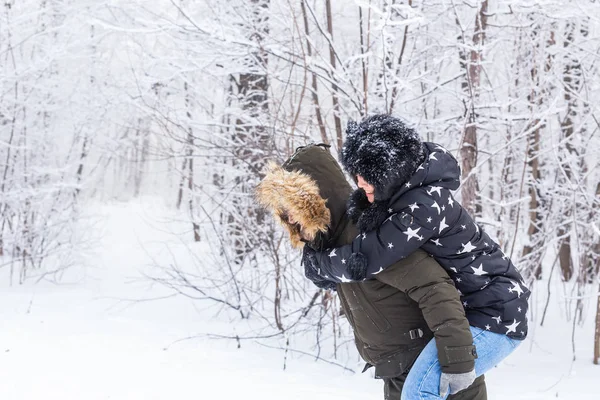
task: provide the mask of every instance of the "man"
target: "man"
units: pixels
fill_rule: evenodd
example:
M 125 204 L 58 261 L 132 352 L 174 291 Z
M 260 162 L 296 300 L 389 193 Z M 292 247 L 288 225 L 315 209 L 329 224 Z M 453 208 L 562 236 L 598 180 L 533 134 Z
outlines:
M 473 370 L 475 355 L 470 331 L 458 293 L 446 272 L 425 252 L 418 250 L 378 275 L 374 280 L 333 285 L 319 276 L 319 271 L 311 270 L 310 252 L 304 252 L 305 273 L 318 287 L 336 289 L 344 312 L 353 329 L 358 351 L 369 367 L 375 367 L 375 377 L 383 379 L 385 399 L 399 400 L 404 381 L 412 364 L 426 344 L 435 337 L 439 360 L 443 370 L 442 379 L 449 384 L 451 392 L 459 392 L 449 398 L 462 400 L 473 399 L 482 400 L 487 398 L 483 376 L 474 381 L 467 371 Z M 271 165 L 257 190 L 258 200 L 268 208 L 288 231 L 293 245 L 298 248 L 306 246 L 319 250 L 349 243 L 355 238 L 358 232 L 346 215 L 346 200 L 352 191 L 339 165 L 324 145 L 310 145 L 299 149 L 280 167 Z

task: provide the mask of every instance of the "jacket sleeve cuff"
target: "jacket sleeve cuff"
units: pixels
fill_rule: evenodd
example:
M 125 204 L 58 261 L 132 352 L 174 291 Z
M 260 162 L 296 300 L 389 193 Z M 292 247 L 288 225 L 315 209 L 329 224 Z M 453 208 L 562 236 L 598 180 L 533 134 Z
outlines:
M 470 344 L 469 346 L 449 347 L 445 347 L 444 352 L 439 355 L 442 372 L 449 373 L 463 373 L 472 371 L 474 368 L 474 361 L 477 357 L 476 347 Z

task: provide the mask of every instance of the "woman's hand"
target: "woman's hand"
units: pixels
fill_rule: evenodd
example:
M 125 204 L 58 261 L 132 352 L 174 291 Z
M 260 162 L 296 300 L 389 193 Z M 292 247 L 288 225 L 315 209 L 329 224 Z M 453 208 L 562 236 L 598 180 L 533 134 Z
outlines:
M 316 251 L 309 246 L 305 244 L 303 251 L 302 262 L 304 266 L 305 277 L 312 281 L 318 288 L 328 290 L 328 289 L 335 290 L 336 284 L 320 275 L 319 264 L 316 255 Z

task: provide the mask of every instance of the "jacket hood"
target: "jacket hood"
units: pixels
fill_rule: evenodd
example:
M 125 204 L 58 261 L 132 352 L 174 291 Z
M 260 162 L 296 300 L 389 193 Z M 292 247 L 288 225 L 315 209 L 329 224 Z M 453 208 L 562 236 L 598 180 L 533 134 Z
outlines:
M 354 178 L 359 175 L 375 188 L 374 192 L 376 201 L 388 201 L 391 197 L 416 186 L 435 184 L 446 187 L 453 190 L 457 188 L 459 183 L 460 170 L 454 157 L 437 144 L 422 142 L 416 131 L 400 119 L 387 115 L 372 115 L 359 123 L 349 122 L 347 130 L 347 135 L 341 154 L 341 161 L 347 172 Z
M 400 196 L 408 191 L 418 187 L 431 186 L 443 187 L 449 190 L 456 190 L 460 185 L 460 167 L 458 162 L 450 152 L 437 143 L 425 142 L 423 145 L 425 159 L 422 164 L 418 166 L 413 175 L 404 183 L 399 187 L 393 184 L 393 187 L 397 189 L 391 193 L 391 197 L 396 198 Z
M 325 145 L 308 145 L 297 149 L 295 153 L 280 166 L 272 163 L 267 167 L 265 178 L 259 184 L 256 192 L 258 201 L 273 213 L 278 222 L 286 228 L 289 233 L 292 245 L 297 248 L 301 248 L 305 241 L 313 242 L 320 242 L 324 239 L 329 241 L 344 228 L 346 219 L 345 214 L 346 207 L 345 202 L 352 190 L 339 165 Z M 290 224 L 288 217 L 298 223 Z
M 425 186 L 445 188 L 449 190 L 456 190 L 460 184 L 460 168 L 456 159 L 443 147 L 435 143 L 425 142 L 423 146 L 425 161 L 417 167 L 413 175 L 405 181 L 399 180 L 391 182 L 389 186 L 382 189 L 389 194 L 389 198 L 381 200 L 376 197 L 374 203 L 369 203 L 365 193 L 362 189 L 356 190 L 351 196 L 348 203 L 348 213 L 361 232 L 374 230 L 382 224 L 389 216 L 390 205 L 407 192 Z

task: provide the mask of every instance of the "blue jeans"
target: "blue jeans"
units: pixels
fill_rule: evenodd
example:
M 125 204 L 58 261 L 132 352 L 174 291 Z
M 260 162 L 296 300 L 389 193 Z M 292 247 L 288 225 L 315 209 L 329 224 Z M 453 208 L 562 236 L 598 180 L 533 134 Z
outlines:
M 439 363 L 435 339 L 432 339 L 426 346 L 413 365 L 408 375 L 403 388 L 401 398 L 403 400 L 439 400 L 443 398 L 439 396 L 440 388 L 441 368 Z M 477 351 L 478 357 L 475 361 L 475 370 L 478 377 L 482 375 L 488 371 L 514 351 L 521 342 L 510 338 L 504 335 L 487 331 L 471 326 L 472 339 Z

